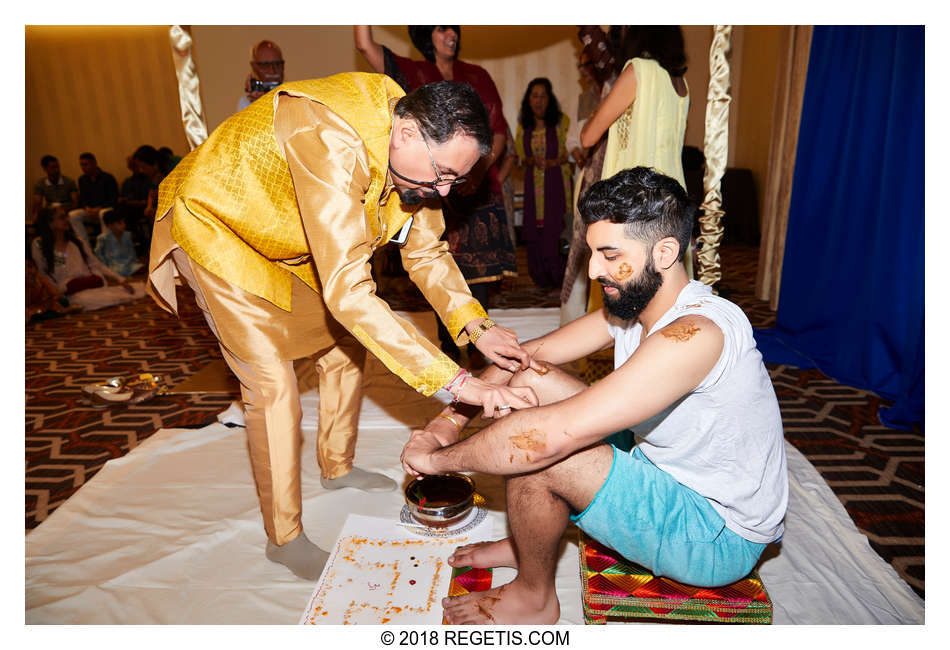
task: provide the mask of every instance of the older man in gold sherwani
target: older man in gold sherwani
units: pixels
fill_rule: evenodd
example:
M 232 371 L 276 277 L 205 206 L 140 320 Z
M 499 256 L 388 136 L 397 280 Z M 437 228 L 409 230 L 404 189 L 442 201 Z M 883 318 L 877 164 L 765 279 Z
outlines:
M 323 79 L 286 83 L 226 120 L 161 183 L 149 265 L 149 291 L 164 308 L 176 313 L 175 272 L 191 287 L 228 364 L 241 383 L 249 450 L 267 538 L 267 557 L 286 565 L 300 577 L 316 579 L 327 555 L 307 539 L 301 522 L 300 443 L 301 408 L 292 360 L 314 357 L 320 396 L 317 453 L 324 488 L 394 489 L 393 480 L 353 467 L 361 393 L 362 369 L 367 348 L 411 387 L 427 396 L 445 387 L 460 401 L 483 406 L 489 416 L 538 403 L 532 391 L 490 385 L 469 375 L 376 296 L 370 269 L 372 253 L 409 224 L 401 255 L 406 270 L 461 345 L 471 339 L 488 358 L 505 367 L 525 367 L 532 363 L 512 331 L 494 325 L 468 288 L 440 236 L 444 228 L 441 211 L 421 200 L 446 194 L 491 147 L 487 115 L 473 90 L 447 81 L 423 87 L 407 95 L 385 75 L 346 73 Z

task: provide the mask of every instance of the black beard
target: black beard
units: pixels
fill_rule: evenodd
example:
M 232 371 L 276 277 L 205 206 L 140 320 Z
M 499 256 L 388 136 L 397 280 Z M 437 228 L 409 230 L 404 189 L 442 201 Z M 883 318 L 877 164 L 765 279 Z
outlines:
M 640 275 L 625 286 L 602 277 L 597 279 L 605 287 L 613 287 L 619 291 L 619 295 L 615 298 L 611 298 L 603 289 L 603 302 L 608 312 L 612 315 L 623 320 L 631 320 L 638 318 L 640 314 L 653 298 L 661 286 L 663 279 L 661 275 L 654 266 L 650 259 Z
M 436 198 L 440 196 L 438 192 L 433 190 L 424 190 L 420 188 L 397 189 L 400 199 L 403 205 L 410 207 L 416 206 L 429 199 Z

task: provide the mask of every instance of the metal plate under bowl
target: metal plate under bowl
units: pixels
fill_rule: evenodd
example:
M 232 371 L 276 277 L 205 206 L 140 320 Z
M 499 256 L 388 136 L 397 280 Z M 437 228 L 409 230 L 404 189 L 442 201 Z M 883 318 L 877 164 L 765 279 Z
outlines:
M 465 519 L 453 525 L 441 528 L 429 527 L 420 523 L 412 517 L 408 505 L 403 505 L 400 514 L 400 522 L 407 525 L 406 529 L 415 534 L 428 537 L 448 537 L 465 533 L 473 529 L 483 522 L 488 512 L 483 508 L 475 505 Z

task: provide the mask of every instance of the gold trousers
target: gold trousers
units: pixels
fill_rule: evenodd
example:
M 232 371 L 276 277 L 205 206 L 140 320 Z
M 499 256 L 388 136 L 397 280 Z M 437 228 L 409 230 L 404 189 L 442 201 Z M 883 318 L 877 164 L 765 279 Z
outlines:
M 365 348 L 328 314 L 320 296 L 294 276 L 293 310 L 289 315 L 263 300 L 245 292 L 200 267 L 181 248 L 172 252 L 172 258 L 182 277 L 195 294 L 196 301 L 217 339 L 226 363 L 240 382 L 244 407 L 248 448 L 266 534 L 273 543 L 281 545 L 294 539 L 302 530 L 300 461 L 302 411 L 293 359 L 282 359 L 278 349 L 287 350 L 287 342 L 282 336 L 304 337 L 293 349 L 306 353 L 315 363 L 320 397 L 316 457 L 323 476 L 331 479 L 347 474 L 352 468 L 358 429 Z M 254 332 L 255 355 L 253 359 L 240 359 L 231 349 L 242 345 L 228 345 L 230 333 Z M 241 319 L 240 327 L 234 328 L 233 319 Z M 292 329 L 299 320 L 300 331 Z

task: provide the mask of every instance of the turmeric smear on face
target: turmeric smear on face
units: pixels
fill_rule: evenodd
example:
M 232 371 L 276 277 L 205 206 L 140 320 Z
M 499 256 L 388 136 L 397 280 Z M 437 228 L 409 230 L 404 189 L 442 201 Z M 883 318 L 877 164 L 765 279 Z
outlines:
M 629 263 L 624 262 L 619 265 L 618 271 L 615 277 L 616 281 L 623 281 L 631 275 L 633 270 Z

